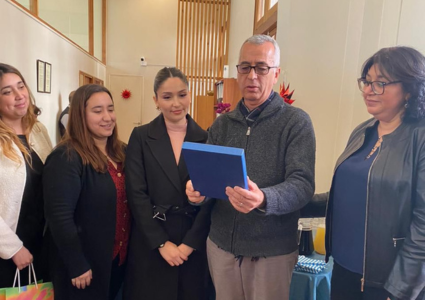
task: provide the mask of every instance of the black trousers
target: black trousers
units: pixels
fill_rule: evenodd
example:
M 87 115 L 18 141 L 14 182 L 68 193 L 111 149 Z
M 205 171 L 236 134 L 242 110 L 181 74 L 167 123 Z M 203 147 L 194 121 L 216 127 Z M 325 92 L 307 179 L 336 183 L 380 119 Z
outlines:
M 334 261 L 334 265 L 332 274 L 331 285 L 331 300 L 386 300 L 390 295 L 384 288 L 365 287 L 363 293 L 361 290 L 361 281 L 362 275 L 352 272 L 346 269 Z

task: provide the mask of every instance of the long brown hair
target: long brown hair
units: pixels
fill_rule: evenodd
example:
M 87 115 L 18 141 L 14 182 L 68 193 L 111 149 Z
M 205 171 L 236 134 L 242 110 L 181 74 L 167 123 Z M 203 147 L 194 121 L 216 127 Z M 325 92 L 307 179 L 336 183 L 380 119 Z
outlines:
M 87 102 L 93 94 L 104 92 L 108 94 L 113 101 L 112 95 L 108 89 L 102 86 L 94 84 L 88 84 L 78 88 L 72 98 L 69 113 L 69 119 L 66 132 L 63 141 L 59 144 L 66 144 L 69 150 L 74 148 L 81 157 L 84 165 L 89 164 L 98 172 L 106 173 L 107 169 L 107 159 L 105 156 L 95 144 L 93 136 L 87 126 L 85 108 L 86 110 Z M 125 159 L 124 147 L 124 143 L 118 139 L 117 126 L 115 125 L 112 135 L 107 138 L 106 150 L 109 157 L 114 161 L 118 163 L 123 163 Z
M 19 138 L 14 131 L 14 130 L 4 123 L 2 119 L 1 112 L 0 114 L 0 147 L 4 155 L 13 161 L 19 163 L 21 162 L 19 153 L 16 153 L 13 148 L 13 143 L 16 144 L 19 149 L 23 154 L 26 161 L 31 165 L 31 159 L 28 150 L 21 142 Z M 28 91 L 29 97 L 29 104 L 27 112 L 22 118 L 22 125 L 24 129 L 24 133 L 28 139 L 31 131 L 34 125 L 37 121 L 35 113 L 35 100 L 24 78 L 20 72 L 15 68 L 11 66 L 6 64 L 0 63 L 0 81 L 5 74 L 15 74 L 20 77 L 25 86 Z

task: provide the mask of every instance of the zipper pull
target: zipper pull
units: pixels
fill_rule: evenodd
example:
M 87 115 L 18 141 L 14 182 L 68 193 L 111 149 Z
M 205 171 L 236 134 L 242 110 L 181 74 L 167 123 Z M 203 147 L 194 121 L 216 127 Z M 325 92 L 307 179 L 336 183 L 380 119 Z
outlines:
M 251 129 L 249 126 L 248 129 L 246 133 L 246 136 L 249 136 L 250 134 Z
M 394 244 L 394 248 L 398 247 L 397 246 L 397 240 L 393 238 Z
M 365 277 L 361 278 L 361 292 L 364 292 L 364 278 Z

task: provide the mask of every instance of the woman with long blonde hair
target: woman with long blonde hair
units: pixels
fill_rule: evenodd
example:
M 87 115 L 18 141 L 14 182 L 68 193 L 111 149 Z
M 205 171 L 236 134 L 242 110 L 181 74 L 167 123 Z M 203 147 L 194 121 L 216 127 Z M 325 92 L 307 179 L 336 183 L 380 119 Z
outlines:
M 46 157 L 50 153 L 52 145 L 46 129 L 36 118 L 35 109 L 36 111 L 35 101 L 21 73 L 15 68 L 9 65 L 0 63 L 0 271 L 0 288 L 12 286 L 16 268 L 22 270 L 34 261 L 35 271 L 40 273 L 42 267 L 41 256 L 44 223 L 43 198 L 41 183 L 41 175 Z M 22 284 L 26 284 L 25 280 L 28 276 L 22 276 Z

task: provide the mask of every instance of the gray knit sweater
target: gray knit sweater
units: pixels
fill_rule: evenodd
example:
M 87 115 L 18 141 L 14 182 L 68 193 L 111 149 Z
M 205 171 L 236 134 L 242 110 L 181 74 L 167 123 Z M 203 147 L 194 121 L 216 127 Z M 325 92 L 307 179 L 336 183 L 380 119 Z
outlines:
M 314 192 L 315 142 L 314 132 L 310 118 L 304 111 L 286 104 L 276 92 L 274 97 L 251 127 L 248 135 L 248 126 L 239 108 L 241 101 L 233 111 L 217 118 L 210 129 L 208 143 L 245 149 L 247 172 L 250 179 L 258 185 L 265 195 L 267 203 L 265 209 L 265 213 L 255 210 L 247 214 L 240 213 L 233 208 L 228 200 L 217 199 L 212 211 L 212 221 L 210 233 L 210 239 L 221 248 L 236 255 L 263 257 L 289 254 L 297 249 L 297 231 L 299 211 L 311 199 Z

